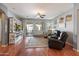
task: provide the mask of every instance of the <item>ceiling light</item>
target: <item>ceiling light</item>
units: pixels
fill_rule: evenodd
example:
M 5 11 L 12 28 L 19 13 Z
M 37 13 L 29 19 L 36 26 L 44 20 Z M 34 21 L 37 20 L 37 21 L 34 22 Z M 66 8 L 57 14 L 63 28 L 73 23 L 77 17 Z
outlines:
M 45 14 L 37 13 L 37 17 L 44 18 L 46 15 Z

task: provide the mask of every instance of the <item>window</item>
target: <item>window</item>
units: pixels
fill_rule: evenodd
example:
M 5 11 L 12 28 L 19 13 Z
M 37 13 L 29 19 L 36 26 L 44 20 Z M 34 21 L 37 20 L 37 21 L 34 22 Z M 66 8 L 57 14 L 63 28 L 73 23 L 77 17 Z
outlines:
M 30 33 L 32 32 L 33 28 L 33 24 L 27 24 L 27 32 Z
M 40 32 L 42 25 L 40 24 L 36 24 L 37 28 L 37 30 L 39 30 Z

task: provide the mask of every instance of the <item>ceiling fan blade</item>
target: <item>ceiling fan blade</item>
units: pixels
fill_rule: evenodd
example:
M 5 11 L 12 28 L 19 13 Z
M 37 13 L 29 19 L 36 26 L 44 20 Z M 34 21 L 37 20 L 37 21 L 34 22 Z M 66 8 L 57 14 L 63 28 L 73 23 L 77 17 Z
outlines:
M 45 16 L 47 15 L 43 15 L 41 16 Z

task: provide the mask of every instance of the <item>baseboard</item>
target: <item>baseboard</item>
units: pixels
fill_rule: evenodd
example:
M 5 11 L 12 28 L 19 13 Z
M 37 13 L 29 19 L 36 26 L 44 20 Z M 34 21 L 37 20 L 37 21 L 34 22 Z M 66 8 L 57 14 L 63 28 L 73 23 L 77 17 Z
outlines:
M 67 44 L 71 46 L 73 45 L 67 42 L 65 43 Z
M 74 51 L 77 51 L 77 49 L 73 48 Z
M 73 47 L 72 44 L 71 44 L 67 42 L 65 43 Z M 78 50 L 74 48 L 73 49 L 74 51 L 79 52 L 79 50 Z
M 79 52 L 79 50 L 78 50 L 74 48 L 73 49 L 74 51 Z
M 5 45 L 1 45 L 1 47 L 7 47 L 9 45 L 7 44 Z
M 79 52 L 79 50 L 76 51 Z

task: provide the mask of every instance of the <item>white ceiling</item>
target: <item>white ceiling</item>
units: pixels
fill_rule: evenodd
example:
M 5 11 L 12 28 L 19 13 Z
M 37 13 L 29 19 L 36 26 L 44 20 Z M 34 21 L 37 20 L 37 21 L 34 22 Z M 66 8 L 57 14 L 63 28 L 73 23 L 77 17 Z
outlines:
M 9 6 L 7 7 L 11 9 L 11 11 L 13 11 L 15 13 L 24 17 L 28 17 L 27 16 L 30 18 L 36 18 L 36 13 L 39 12 L 46 15 L 44 19 L 50 19 L 62 13 L 67 11 L 73 7 L 72 3 L 6 3 L 5 5 Z

